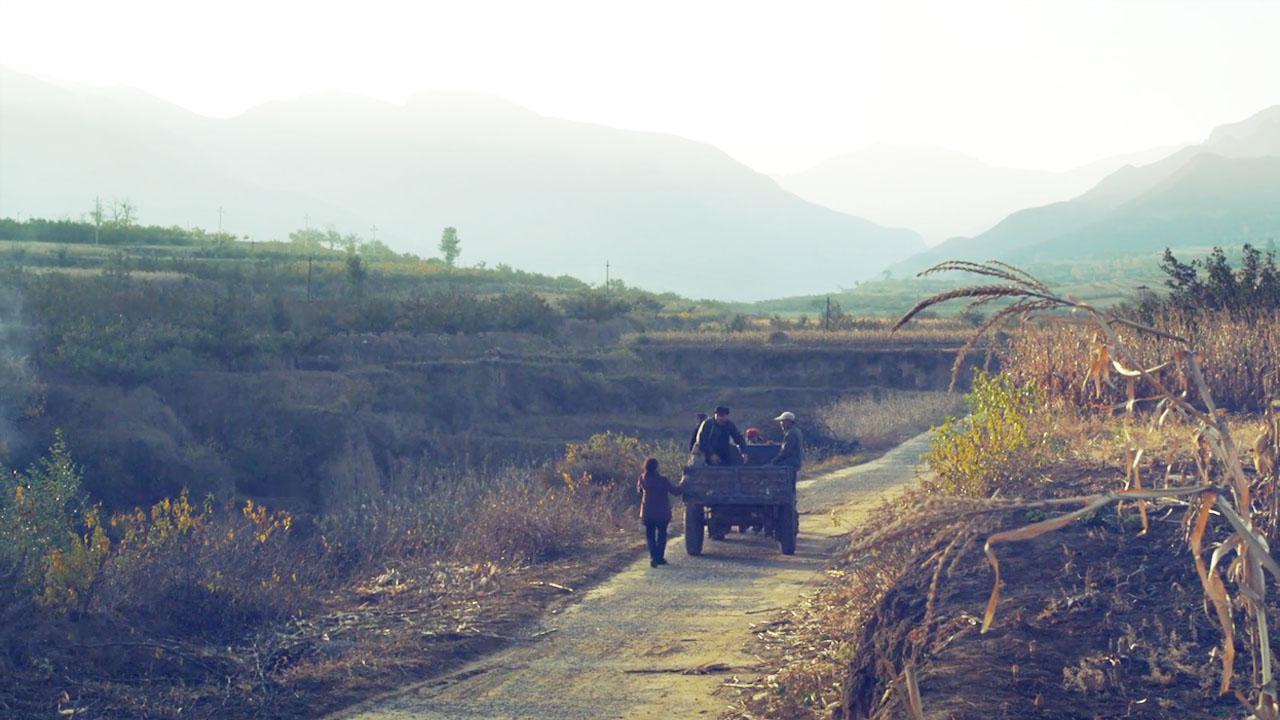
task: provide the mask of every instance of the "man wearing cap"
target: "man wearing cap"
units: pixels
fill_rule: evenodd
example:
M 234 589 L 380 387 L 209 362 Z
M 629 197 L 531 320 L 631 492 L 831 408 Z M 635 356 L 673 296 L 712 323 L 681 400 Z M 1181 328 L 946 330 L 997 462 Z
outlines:
M 779 422 L 784 433 L 781 447 L 778 454 L 769 464 L 777 466 L 787 466 L 795 468 L 797 472 L 801 468 L 803 459 L 803 435 L 799 428 L 795 426 L 795 415 L 788 411 L 780 414 L 775 420 Z
M 718 406 L 715 410 L 713 417 L 704 421 L 698 431 L 696 441 L 697 450 L 702 453 L 707 465 L 740 465 L 744 463 L 744 448 L 748 443 L 729 417 L 730 411 L 728 407 Z

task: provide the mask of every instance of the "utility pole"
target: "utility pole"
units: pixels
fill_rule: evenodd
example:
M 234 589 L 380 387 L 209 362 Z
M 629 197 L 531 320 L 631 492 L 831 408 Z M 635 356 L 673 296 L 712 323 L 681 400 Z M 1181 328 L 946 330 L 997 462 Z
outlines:
M 99 231 L 102 214 L 101 208 L 100 197 L 95 196 L 95 211 L 94 215 L 95 223 L 95 246 L 99 245 Z
M 370 229 L 371 233 L 371 240 L 376 242 L 376 234 L 378 229 L 375 223 Z
M 220 206 L 218 209 L 218 234 L 221 235 L 222 233 L 222 220 L 224 209 Z
M 311 300 L 311 292 L 312 270 L 312 256 L 308 255 L 308 263 L 307 284 L 306 297 L 308 304 Z
M 830 331 L 831 309 L 831 303 L 830 296 L 826 296 L 826 308 L 824 316 L 824 330 Z
M 606 260 L 606 271 L 605 292 L 608 293 L 610 285 L 610 264 L 608 260 Z

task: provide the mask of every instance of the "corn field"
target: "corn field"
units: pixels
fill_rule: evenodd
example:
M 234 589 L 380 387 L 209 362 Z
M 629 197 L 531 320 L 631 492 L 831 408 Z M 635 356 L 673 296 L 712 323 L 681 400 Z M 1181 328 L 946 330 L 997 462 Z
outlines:
M 1190 389 L 1185 363 L 1177 362 L 1184 345 L 1174 338 L 1195 337 L 1196 360 L 1218 408 L 1238 412 L 1259 413 L 1265 411 L 1271 400 L 1280 397 L 1280 312 L 1263 313 L 1249 321 L 1234 319 L 1225 311 L 1207 311 L 1196 316 L 1178 312 L 1158 320 L 1156 327 L 1163 334 L 1155 334 L 1125 325 L 1114 328 L 1116 339 L 1127 347 L 1132 360 L 1115 356 L 1107 338 L 1097 327 L 1080 324 L 1077 318 L 1044 317 L 1026 322 L 1012 335 L 1001 366 L 1019 381 L 1034 381 L 1055 396 L 1065 398 L 1078 405 L 1117 409 L 1158 401 L 1161 397 L 1152 380 L 1183 394 Z
M 1279 477 L 1276 471 L 1280 408 L 1271 404 L 1280 386 L 1276 363 L 1280 357 L 1276 314 L 1247 323 L 1233 322 L 1226 315 L 1170 318 L 1161 326 L 1151 326 L 1057 295 L 1026 271 L 997 261 L 984 264 L 952 261 L 941 264 L 922 274 L 954 269 L 989 278 L 992 284 L 971 286 L 925 298 L 897 322 L 899 327 L 927 308 L 952 300 L 967 300 L 969 312 L 995 301 L 1004 303 L 977 331 L 974 337 L 1022 324 L 1003 365 L 1006 371 L 1085 404 L 1128 413 L 1157 426 L 1174 414 L 1197 429 L 1192 440 L 1198 461 L 1194 482 L 1182 486 L 1144 487 L 1138 469 L 1144 449 L 1133 448 L 1124 487 L 1094 495 L 1037 501 L 987 500 L 990 510 L 970 509 L 964 515 L 1023 508 L 1070 511 L 1021 527 L 989 535 L 983 548 L 996 578 L 981 622 L 984 634 L 996 620 L 1000 596 L 1000 567 L 994 545 L 1029 540 L 1064 527 L 1113 503 L 1134 503 L 1146 532 L 1150 502 L 1184 512 L 1187 543 L 1206 601 L 1222 629 L 1220 694 L 1233 693 L 1252 720 L 1280 720 L 1272 647 L 1274 630 L 1265 599 L 1268 584 L 1280 586 L 1280 567 L 1270 553 L 1267 530 L 1274 541 Z M 1266 431 L 1257 440 L 1252 478 L 1227 420 L 1227 410 L 1267 410 Z M 1237 611 L 1243 615 L 1245 655 L 1252 660 L 1252 677 L 1240 682 L 1234 679 L 1238 637 Z M 909 661 L 901 670 L 912 717 L 924 717 Z M 1036 315 L 1048 320 L 1036 326 Z M 1139 417 L 1139 406 L 1151 409 Z

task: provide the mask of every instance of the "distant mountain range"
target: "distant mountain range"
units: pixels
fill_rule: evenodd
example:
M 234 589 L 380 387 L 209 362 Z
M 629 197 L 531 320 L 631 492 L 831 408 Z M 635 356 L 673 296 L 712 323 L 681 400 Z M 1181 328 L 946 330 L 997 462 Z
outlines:
M 986 230 L 1017 210 L 1075 197 L 1124 165 L 1140 165 L 1158 160 L 1175 151 L 1176 147 L 1159 148 L 1105 159 L 1069 171 L 1061 172 L 995 167 L 967 155 L 930 144 L 878 144 L 859 151 L 838 156 L 802 172 L 778 177 L 779 185 L 819 204 L 888 225 L 909 227 L 920 232 L 931 245 L 953 237 L 974 235 Z
M 1247 241 L 1259 246 L 1280 238 L 1280 104 L 1266 109 L 1245 120 L 1216 128 L 1203 143 L 1186 147 L 1157 162 L 1118 169 L 1077 198 L 1015 212 L 989 230 L 975 236 L 951 239 L 890 268 L 891 275 L 914 273 L 945 260 L 1002 260 L 1027 265 L 1039 262 L 1102 257 L 1158 251 L 1164 248 L 1222 246 L 1237 247 Z
M 890 228 L 804 200 L 710 146 L 667 135 L 625 131 L 545 117 L 490 96 L 428 93 L 401 106 L 351 95 L 328 93 L 269 103 L 227 120 L 202 117 L 136 91 L 78 89 L 6 70 L 0 73 L 0 216 L 79 217 L 93 207 L 94 199 L 129 198 L 143 223 L 216 228 L 220 216 L 225 230 L 257 239 L 283 238 L 306 224 L 369 236 L 374 233 L 394 248 L 434 256 L 442 228 L 454 225 L 462 241 L 461 263 L 505 263 L 521 269 L 600 281 L 609 262 L 613 277 L 653 290 L 672 290 L 688 296 L 740 300 L 822 292 L 864 280 L 926 247 L 916 231 Z

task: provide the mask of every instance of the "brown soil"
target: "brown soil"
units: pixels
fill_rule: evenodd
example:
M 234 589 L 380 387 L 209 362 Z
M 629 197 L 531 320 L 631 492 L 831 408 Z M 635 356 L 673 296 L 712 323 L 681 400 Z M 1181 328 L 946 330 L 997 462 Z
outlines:
M 1133 508 L 1118 515 L 1113 507 L 1087 520 L 1035 539 L 995 546 L 1002 570 L 1002 593 L 994 625 L 986 635 L 978 632 L 993 576 L 980 547 L 988 529 L 1020 526 L 1038 518 L 1021 511 L 993 521 L 946 558 L 932 603 L 928 600 L 941 552 L 955 535 L 919 544 L 908 556 L 895 558 L 907 569 L 875 600 L 872 589 L 851 587 L 850 577 L 866 577 L 865 565 L 885 560 L 862 553 L 844 555 L 829 570 L 829 580 L 801 605 L 774 620 L 782 622 L 758 634 L 757 651 L 767 658 L 766 671 L 746 679 L 729 697 L 736 707 L 733 717 L 910 718 L 901 672 L 908 663 L 915 667 L 926 719 L 1044 718 L 1089 720 L 1107 718 L 1237 718 L 1248 714 L 1232 695 L 1218 695 L 1222 634 L 1214 618 L 1205 612 L 1203 595 L 1186 543 L 1181 510 L 1153 514 L 1150 533 L 1139 537 L 1140 523 Z M 1116 487 L 1116 473 L 1094 467 L 1057 468 L 1055 493 L 1074 494 L 1100 486 Z M 1252 667 L 1239 608 L 1234 687 L 1248 690 Z M 809 663 L 814 669 L 813 687 L 797 682 L 795 668 Z M 1271 596 L 1272 617 L 1280 606 Z M 875 605 L 858 608 L 870 598 Z
M 319 716 L 396 689 L 417 678 L 430 677 L 501 649 L 538 638 L 537 618 L 577 600 L 579 596 L 631 563 L 642 546 L 633 533 L 621 533 L 597 542 L 573 558 L 494 574 L 488 588 L 459 594 L 459 600 L 470 607 L 423 606 L 413 592 L 396 592 L 396 585 L 367 587 L 362 597 L 345 598 L 338 604 L 347 609 L 308 628 L 289 661 L 296 667 L 280 670 L 279 690 L 254 717 L 283 720 Z M 332 662 L 323 657 L 336 641 Z

